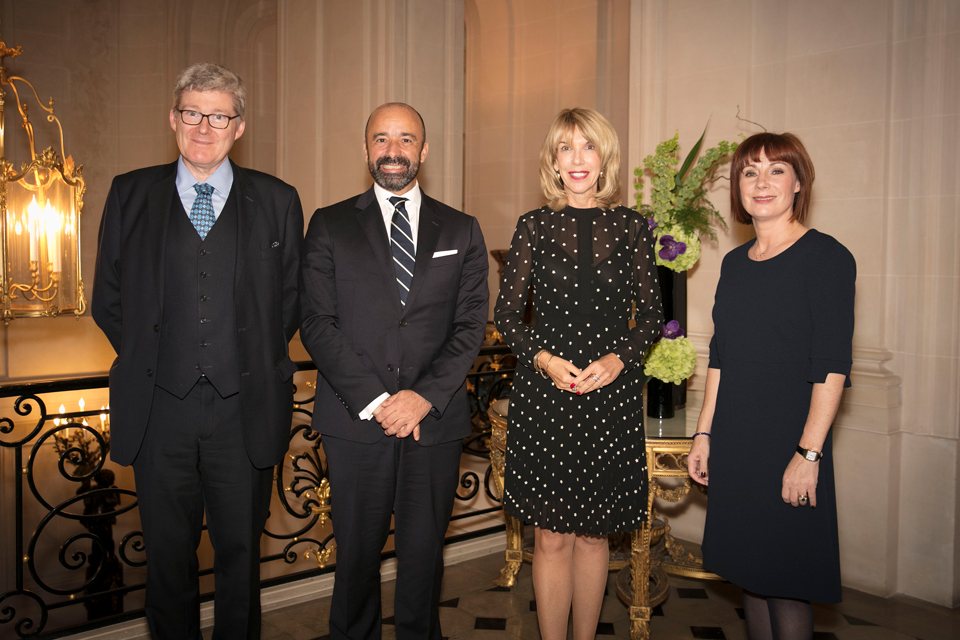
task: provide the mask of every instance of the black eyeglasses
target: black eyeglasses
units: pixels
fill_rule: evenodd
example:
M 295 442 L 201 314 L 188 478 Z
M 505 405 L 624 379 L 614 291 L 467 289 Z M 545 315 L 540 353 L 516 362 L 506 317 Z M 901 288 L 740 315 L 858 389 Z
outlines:
M 228 116 L 224 114 L 204 114 L 195 110 L 181 109 L 177 109 L 182 122 L 187 125 L 195 126 L 200 124 L 205 117 L 210 126 L 216 129 L 226 129 L 229 125 L 231 120 L 240 117 L 239 115 L 233 116 Z

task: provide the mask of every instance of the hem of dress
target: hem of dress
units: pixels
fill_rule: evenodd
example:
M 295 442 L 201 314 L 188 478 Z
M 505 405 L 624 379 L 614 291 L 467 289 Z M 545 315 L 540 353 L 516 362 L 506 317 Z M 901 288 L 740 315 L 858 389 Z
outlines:
M 719 576 L 725 580 L 739 587 L 745 591 L 752 593 L 759 596 L 801 600 L 826 604 L 836 604 L 842 602 L 842 589 L 838 588 L 837 595 L 833 596 L 826 594 L 817 594 L 820 595 L 827 595 L 827 597 L 817 597 L 802 593 L 798 591 L 793 591 L 786 587 L 771 590 L 764 588 L 753 589 L 750 580 L 742 580 L 734 574 L 729 574 L 708 565 L 710 564 L 704 561 L 704 569 Z
M 519 510 L 515 511 L 510 508 L 504 507 L 504 511 L 513 518 L 521 522 L 525 525 L 531 525 L 557 533 L 565 534 L 572 533 L 591 535 L 611 535 L 617 533 L 621 533 L 637 531 L 643 523 L 647 522 L 648 518 L 646 512 L 635 522 L 636 526 L 626 523 L 621 524 L 610 530 L 601 530 L 579 529 L 574 526 L 568 526 L 564 525 L 555 527 L 539 523 L 537 518 L 525 516 Z

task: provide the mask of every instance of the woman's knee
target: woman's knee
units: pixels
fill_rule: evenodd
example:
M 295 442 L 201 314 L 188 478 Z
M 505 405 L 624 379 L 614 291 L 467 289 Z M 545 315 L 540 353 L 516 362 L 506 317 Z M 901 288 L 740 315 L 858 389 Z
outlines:
M 577 548 L 586 551 L 598 552 L 601 548 L 605 550 L 608 546 L 607 535 L 577 534 L 575 542 Z
M 564 553 L 568 553 L 572 551 L 576 541 L 576 535 L 572 533 L 560 533 L 548 530 L 537 528 L 535 541 L 536 547 L 535 552 L 544 552 L 549 554 Z

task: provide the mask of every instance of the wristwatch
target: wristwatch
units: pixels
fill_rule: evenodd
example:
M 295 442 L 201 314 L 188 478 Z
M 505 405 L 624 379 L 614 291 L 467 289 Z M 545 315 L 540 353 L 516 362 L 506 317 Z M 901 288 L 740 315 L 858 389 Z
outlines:
M 796 450 L 805 460 L 813 462 L 818 461 L 822 458 L 823 454 L 824 453 L 813 450 L 804 448 L 798 445 Z

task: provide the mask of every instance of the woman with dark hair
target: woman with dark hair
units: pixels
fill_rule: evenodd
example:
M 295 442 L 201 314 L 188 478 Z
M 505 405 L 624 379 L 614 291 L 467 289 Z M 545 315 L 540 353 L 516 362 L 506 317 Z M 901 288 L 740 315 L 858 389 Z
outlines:
M 651 234 L 646 220 L 637 212 L 620 206 L 620 152 L 616 132 L 597 111 L 578 108 L 565 110 L 556 117 L 543 144 L 540 157 L 541 187 L 548 205 L 521 216 L 512 242 L 495 311 L 495 324 L 519 361 L 510 401 L 504 507 L 514 518 L 536 525 L 533 577 L 541 636 L 546 640 L 565 640 L 572 605 L 574 640 L 594 639 L 607 578 L 609 558 L 607 533 L 636 530 L 647 517 L 647 477 L 642 416 L 642 356 L 660 331 L 662 316 Z M 531 283 L 537 323 L 531 327 L 522 320 Z M 634 329 L 628 325 L 634 304 L 637 312 Z
M 812 601 L 837 602 L 841 601 L 838 534 L 830 428 L 838 409 L 843 388 L 850 386 L 856 267 L 852 254 L 835 239 L 805 226 L 815 169 L 799 138 L 791 134 L 761 133 L 747 138 L 737 149 L 731 163 L 731 203 L 735 221 L 753 225 L 757 237 L 725 255 L 713 311 L 714 329 L 703 404 L 687 465 L 691 478 L 711 487 L 703 543 L 704 567 L 742 587 L 747 631 L 751 640 L 813 638 Z

